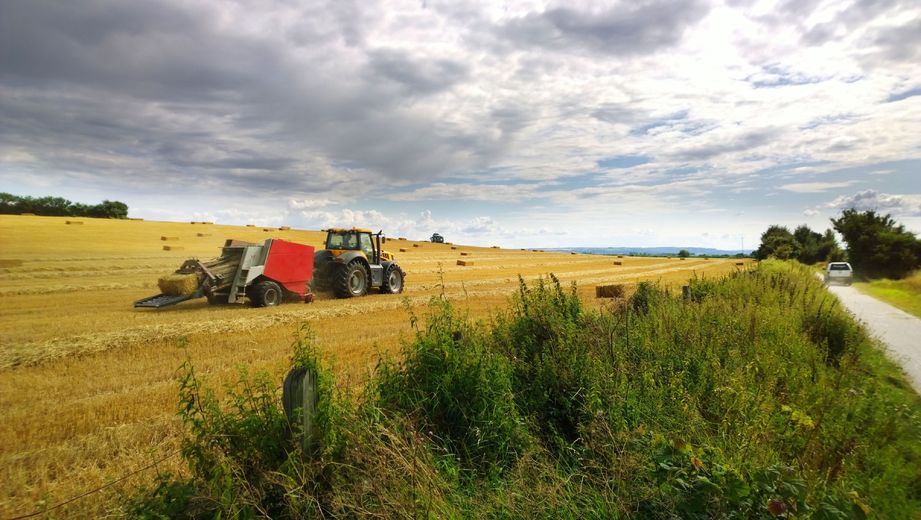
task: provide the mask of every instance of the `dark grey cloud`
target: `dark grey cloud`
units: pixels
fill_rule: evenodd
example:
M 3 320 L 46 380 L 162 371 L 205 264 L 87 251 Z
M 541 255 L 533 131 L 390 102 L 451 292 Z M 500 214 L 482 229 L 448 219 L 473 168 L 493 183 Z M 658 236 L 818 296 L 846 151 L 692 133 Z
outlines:
M 297 9 L 286 31 L 239 31 L 236 26 L 222 22 L 223 8 L 237 5 L 174 1 L 126 2 L 111 0 L 32 0 L 0 2 L 0 147 L 28 150 L 38 161 L 37 169 L 82 176 L 94 174 L 104 183 L 181 183 L 192 177 L 260 190 L 290 190 L 301 193 L 343 185 L 371 187 L 382 178 L 397 183 L 482 167 L 502 155 L 521 127 L 504 119 L 475 121 L 506 109 L 501 101 L 467 117 L 472 125 L 446 124 L 440 114 L 414 107 L 420 98 L 441 94 L 469 79 L 469 65 L 447 58 L 415 55 L 395 49 L 367 49 L 370 26 L 380 18 L 377 6 L 356 0 L 337 0 L 310 5 L 280 4 L 249 0 L 244 7 L 249 12 L 271 14 L 275 8 Z
M 539 13 L 533 13 L 511 20 L 498 28 L 497 35 L 520 46 L 571 52 L 591 52 L 619 56 L 628 56 L 649 54 L 676 44 L 681 40 L 685 30 L 703 18 L 709 10 L 709 6 L 703 1 L 648 0 L 644 1 L 623 1 L 603 9 L 589 10 L 566 7 L 551 8 Z
M 724 154 L 752 150 L 768 144 L 778 137 L 780 133 L 777 129 L 760 129 L 743 133 L 739 136 L 721 141 L 710 142 L 704 145 L 677 150 L 670 154 L 674 159 L 681 161 L 705 161 Z
M 469 67 L 463 63 L 448 59 L 428 59 L 414 58 L 407 52 L 394 49 L 377 49 L 369 52 L 369 72 L 375 77 L 385 78 L 399 84 L 411 94 L 431 94 L 446 90 L 468 78 L 469 74 Z

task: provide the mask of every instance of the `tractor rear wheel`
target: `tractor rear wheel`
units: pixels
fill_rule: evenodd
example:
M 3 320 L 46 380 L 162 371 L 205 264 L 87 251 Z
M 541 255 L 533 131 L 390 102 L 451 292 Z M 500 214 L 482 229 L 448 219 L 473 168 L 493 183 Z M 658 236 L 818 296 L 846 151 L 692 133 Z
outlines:
M 253 306 L 258 307 L 267 307 L 279 305 L 284 300 L 284 294 L 282 288 L 275 282 L 266 280 L 257 283 L 252 287 L 250 299 Z
M 334 286 L 334 291 L 337 297 L 342 298 L 356 297 L 365 295 L 368 291 L 369 279 L 368 272 L 359 260 L 354 260 L 345 266 L 340 267 L 336 275 Z
M 403 273 L 399 267 L 393 264 L 389 269 L 384 278 L 383 284 L 380 291 L 385 294 L 398 294 L 403 292 L 404 284 L 404 280 Z

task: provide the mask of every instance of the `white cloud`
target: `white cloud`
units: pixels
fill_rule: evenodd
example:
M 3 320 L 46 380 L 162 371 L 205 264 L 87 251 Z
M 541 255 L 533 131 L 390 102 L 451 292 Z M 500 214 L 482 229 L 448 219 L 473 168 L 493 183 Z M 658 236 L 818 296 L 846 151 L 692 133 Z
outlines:
M 288 203 L 288 207 L 293 210 L 313 209 L 325 207 L 336 204 L 331 200 L 323 198 L 313 199 L 305 199 L 307 198 L 299 200 L 295 199 L 289 199 Z
M 820 211 L 819 211 L 815 209 L 807 209 L 803 211 L 803 215 L 809 217 L 816 216 L 820 214 Z
M 841 196 L 826 204 L 822 207 L 839 210 L 854 209 L 861 211 L 871 210 L 891 213 L 896 216 L 921 216 L 921 194 L 892 194 L 880 193 L 873 189 L 862 191 L 850 196 Z
M 780 189 L 798 193 L 818 193 L 828 191 L 834 189 L 846 187 L 855 184 L 855 181 L 846 181 L 844 182 L 823 182 L 797 183 L 787 184 L 780 186 Z

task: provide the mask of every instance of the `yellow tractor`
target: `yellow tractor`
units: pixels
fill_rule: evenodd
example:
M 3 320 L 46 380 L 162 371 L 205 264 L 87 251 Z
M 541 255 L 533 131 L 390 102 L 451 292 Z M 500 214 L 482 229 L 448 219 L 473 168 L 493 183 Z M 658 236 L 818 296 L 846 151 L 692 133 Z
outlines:
M 378 289 L 385 294 L 397 294 L 403 291 L 406 274 L 397 263 L 392 253 L 382 250 L 381 245 L 386 241 L 381 232 L 373 233 L 370 229 L 352 228 L 333 228 L 325 230 L 327 234 L 325 249 L 316 252 L 314 259 L 313 289 L 317 291 L 333 291 L 338 298 L 346 298 L 365 295 L 371 289 Z

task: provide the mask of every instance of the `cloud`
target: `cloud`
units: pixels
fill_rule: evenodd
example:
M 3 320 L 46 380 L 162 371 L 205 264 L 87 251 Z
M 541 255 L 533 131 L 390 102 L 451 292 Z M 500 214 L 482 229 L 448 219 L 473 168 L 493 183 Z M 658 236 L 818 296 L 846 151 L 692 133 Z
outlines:
M 845 181 L 843 182 L 822 182 L 800 183 L 793 183 L 780 186 L 780 189 L 798 193 L 818 193 L 828 191 L 834 189 L 846 187 L 854 184 L 856 181 Z
M 820 214 L 820 211 L 819 211 L 815 209 L 807 209 L 803 211 L 803 215 L 809 217 L 816 216 Z
M 921 216 L 921 195 L 915 194 L 888 194 L 869 189 L 854 194 L 850 196 L 841 196 L 824 205 L 825 208 L 842 210 L 847 209 L 854 209 L 860 211 L 866 211 L 870 210 L 891 213 L 897 216 Z
M 289 199 L 288 204 L 288 208 L 295 210 L 309 210 L 326 207 L 335 204 L 332 200 L 326 199 L 305 199 L 299 200 L 293 199 Z
M 511 19 L 499 28 L 498 35 L 518 45 L 568 52 L 590 52 L 620 56 L 643 55 L 677 44 L 687 28 L 693 25 L 706 15 L 709 9 L 708 5 L 701 1 L 679 2 L 672 0 L 654 0 L 642 2 L 618 2 L 605 6 L 595 6 L 587 9 L 568 5 L 550 8 Z
M 388 196 L 391 200 L 403 201 L 422 200 L 454 200 L 504 202 L 520 202 L 537 196 L 536 191 L 545 183 L 537 183 L 525 185 L 481 184 L 464 183 L 456 184 L 433 183 L 426 186 L 418 188 L 412 191 L 399 193 Z

